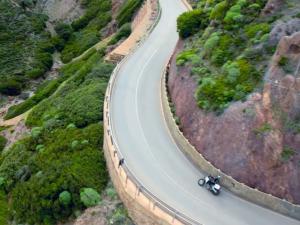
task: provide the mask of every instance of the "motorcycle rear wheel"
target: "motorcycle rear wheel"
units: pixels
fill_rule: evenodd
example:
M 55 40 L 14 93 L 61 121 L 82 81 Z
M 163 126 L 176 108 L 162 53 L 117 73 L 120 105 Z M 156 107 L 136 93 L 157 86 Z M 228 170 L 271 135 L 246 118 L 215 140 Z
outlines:
M 202 178 L 198 180 L 198 185 L 200 186 L 204 186 L 205 184 L 205 180 Z

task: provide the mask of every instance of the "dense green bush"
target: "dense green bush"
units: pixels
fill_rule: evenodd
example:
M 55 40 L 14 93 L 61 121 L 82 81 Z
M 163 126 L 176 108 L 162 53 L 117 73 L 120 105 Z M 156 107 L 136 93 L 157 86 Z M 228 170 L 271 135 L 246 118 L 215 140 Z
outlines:
M 101 199 L 101 198 L 98 192 L 92 188 L 83 188 L 80 193 L 80 199 L 83 204 L 87 207 L 91 207 L 96 205 L 100 203 Z
M 194 34 L 207 25 L 206 23 L 207 23 L 205 19 L 205 15 L 201 9 L 198 9 L 187 12 L 186 12 L 180 15 L 177 20 L 177 29 L 181 38 L 186 38 L 191 35 Z
M 55 30 L 58 36 L 63 39 L 66 40 L 68 40 L 70 37 L 73 31 L 71 26 L 67 24 L 62 23 L 58 23 L 55 27 Z
M 64 191 L 60 193 L 59 196 L 59 200 L 60 204 L 65 205 L 63 206 L 68 206 L 71 202 L 72 198 L 70 192 L 68 191 Z
M 120 27 L 126 23 L 130 22 L 132 19 L 132 18 L 137 10 L 141 5 L 143 2 L 143 0 L 126 0 L 125 4 L 123 6 L 118 13 L 116 17 L 117 22 L 119 27 Z
M 193 58 L 196 54 L 195 50 L 191 49 L 191 50 L 184 51 L 177 55 L 176 60 L 176 64 L 180 66 L 181 66 L 186 62 Z

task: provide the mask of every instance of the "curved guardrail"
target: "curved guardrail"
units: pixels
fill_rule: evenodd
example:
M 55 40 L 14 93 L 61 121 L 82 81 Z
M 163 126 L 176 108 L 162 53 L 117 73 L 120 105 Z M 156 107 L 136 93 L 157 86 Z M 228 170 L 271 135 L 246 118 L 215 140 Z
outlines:
M 161 14 L 161 9 L 159 3 L 158 5 L 159 11 L 159 15 L 156 20 L 150 28 L 147 33 L 137 46 L 125 57 L 124 57 L 120 63 L 118 63 L 111 76 L 106 92 L 105 100 L 104 119 L 107 125 L 107 129 L 105 131 L 109 138 L 111 144 L 114 148 L 113 157 L 110 153 L 110 156 L 115 158 L 115 160 L 119 161 L 124 158 L 119 148 L 114 135 L 110 118 L 110 109 L 111 95 L 114 84 L 119 71 L 121 67 L 135 51 L 145 40 L 146 38 L 156 26 L 160 18 Z M 141 193 L 152 202 L 154 203 L 154 206 L 158 207 L 163 211 L 173 218 L 173 222 L 176 220 L 183 224 L 192 225 L 202 225 L 202 224 L 185 215 L 161 200 L 145 187 L 144 187 L 142 183 L 134 174 L 127 165 L 125 161 L 124 161 L 121 166 L 126 174 L 126 183 L 128 178 L 134 183 L 139 193 Z

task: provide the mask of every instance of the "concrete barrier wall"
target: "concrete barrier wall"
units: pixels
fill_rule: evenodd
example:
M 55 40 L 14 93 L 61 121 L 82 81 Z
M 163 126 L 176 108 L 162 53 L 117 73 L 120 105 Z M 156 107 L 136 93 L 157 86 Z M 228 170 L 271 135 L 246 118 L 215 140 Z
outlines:
M 167 71 L 165 71 L 162 78 L 161 83 L 161 92 L 162 106 L 165 119 L 168 127 L 173 138 L 178 146 L 194 165 L 202 171 L 208 174 L 216 175 L 220 175 L 222 178 L 222 186 L 238 196 L 259 205 L 277 212 L 300 220 L 300 205 L 296 205 L 291 203 L 287 201 L 271 195 L 252 188 L 244 184 L 237 181 L 230 176 L 227 175 L 217 168 L 215 167 L 208 161 L 192 146 L 179 129 L 176 123 L 170 108 L 169 102 L 169 98 L 167 86 Z M 168 66 L 165 68 L 169 68 L 169 64 Z

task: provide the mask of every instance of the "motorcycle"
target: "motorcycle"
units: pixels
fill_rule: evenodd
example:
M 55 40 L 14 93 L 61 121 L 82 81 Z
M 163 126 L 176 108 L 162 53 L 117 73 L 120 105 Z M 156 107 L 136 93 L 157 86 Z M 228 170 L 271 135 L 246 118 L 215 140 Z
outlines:
M 206 177 L 199 179 L 198 182 L 199 186 L 204 186 L 211 192 L 215 195 L 219 195 L 221 190 L 221 186 L 219 185 L 220 181 L 220 176 L 215 177 L 217 178 L 210 176 L 206 176 Z

